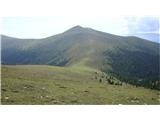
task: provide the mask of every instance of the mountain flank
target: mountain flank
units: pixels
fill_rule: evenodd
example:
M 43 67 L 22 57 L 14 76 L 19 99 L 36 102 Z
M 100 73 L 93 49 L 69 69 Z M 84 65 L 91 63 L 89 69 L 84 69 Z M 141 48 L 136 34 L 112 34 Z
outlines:
M 160 54 L 159 52 L 160 44 L 136 37 L 132 36 L 119 36 L 99 31 L 89 28 L 85 28 L 80 26 L 76 26 L 62 33 L 56 35 L 41 39 L 20 39 L 7 36 L 1 35 L 1 39 L 2 49 L 1 48 L 2 56 L 2 64 L 7 65 L 47 65 L 68 67 L 77 66 L 85 66 L 96 69 L 100 70 L 115 77 L 116 77 L 122 81 L 139 86 L 142 86 L 155 89 L 160 89 L 160 84 L 159 80 L 160 80 L 159 68 L 160 68 L 159 64 Z

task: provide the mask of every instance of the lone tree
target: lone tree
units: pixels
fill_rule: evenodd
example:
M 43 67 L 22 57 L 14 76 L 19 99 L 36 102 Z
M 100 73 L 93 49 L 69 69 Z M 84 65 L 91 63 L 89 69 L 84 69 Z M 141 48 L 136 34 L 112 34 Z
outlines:
M 99 79 L 100 84 L 102 81 L 102 79 Z

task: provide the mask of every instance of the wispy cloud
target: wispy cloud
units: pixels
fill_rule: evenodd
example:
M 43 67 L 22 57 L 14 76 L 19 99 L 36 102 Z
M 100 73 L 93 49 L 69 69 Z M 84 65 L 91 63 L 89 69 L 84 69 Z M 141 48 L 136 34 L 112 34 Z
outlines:
M 127 17 L 126 19 L 128 22 L 128 26 L 127 24 L 128 28 L 128 34 L 134 35 L 133 34 L 148 33 L 159 33 L 159 18 L 157 17 Z
M 160 39 L 160 35 L 159 30 L 160 32 L 159 23 L 159 19 L 160 19 L 159 17 L 145 16 L 143 17 L 127 17 L 125 18 L 127 25 L 126 23 L 127 30 L 126 35 L 138 36 L 139 37 L 150 40 L 155 42 L 159 42 L 160 43 L 159 37 Z

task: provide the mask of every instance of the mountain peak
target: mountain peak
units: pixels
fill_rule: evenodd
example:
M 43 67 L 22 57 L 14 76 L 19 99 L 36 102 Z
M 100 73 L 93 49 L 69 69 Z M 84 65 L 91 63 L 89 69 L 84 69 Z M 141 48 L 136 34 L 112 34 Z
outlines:
M 81 27 L 83 26 L 78 25 L 76 26 L 75 26 L 69 29 L 70 30 L 81 30 L 86 28 Z
M 85 28 L 79 25 L 75 26 L 67 30 L 66 32 L 81 32 L 85 30 Z
M 75 28 L 74 29 L 76 28 L 77 29 L 82 29 L 83 27 L 79 25 L 77 25 L 71 28 L 71 29 Z

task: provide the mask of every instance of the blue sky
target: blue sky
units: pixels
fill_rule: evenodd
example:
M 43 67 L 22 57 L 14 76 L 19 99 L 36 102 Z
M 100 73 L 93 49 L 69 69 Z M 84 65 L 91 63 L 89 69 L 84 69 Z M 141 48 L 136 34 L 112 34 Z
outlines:
M 88 27 L 101 31 L 119 35 L 133 35 L 142 37 L 142 34 L 159 34 L 159 18 L 157 17 L 147 16 L 141 17 L 137 17 L 129 16 L 131 17 L 126 16 L 112 17 L 84 17 L 80 16 L 82 17 L 3 17 L 2 20 L 2 34 L 3 34 L 14 37 L 23 38 L 42 38 L 54 35 L 62 32 L 68 29 L 77 25 L 79 25 L 83 27 Z M 158 38 L 154 38 L 152 39 L 156 39 Z

